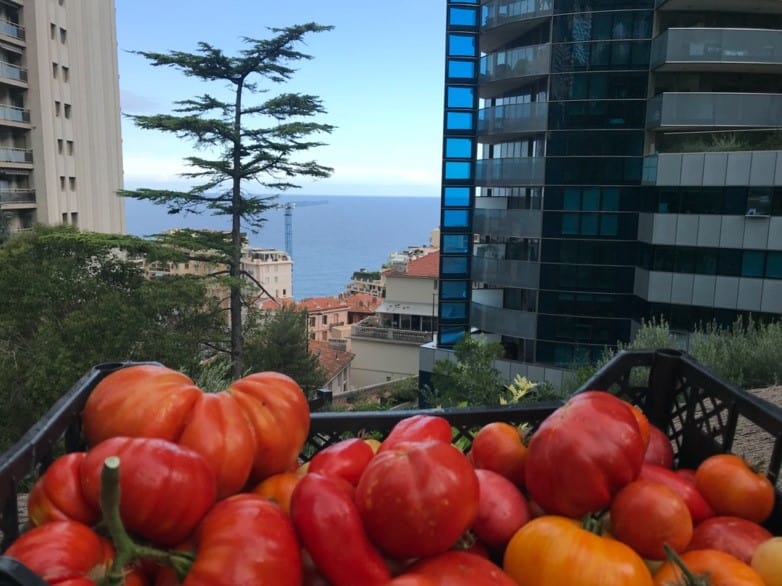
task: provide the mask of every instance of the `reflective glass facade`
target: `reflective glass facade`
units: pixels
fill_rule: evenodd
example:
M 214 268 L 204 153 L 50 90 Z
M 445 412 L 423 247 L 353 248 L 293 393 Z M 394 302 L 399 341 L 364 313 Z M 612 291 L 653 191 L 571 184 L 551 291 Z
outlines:
M 564 366 L 599 356 L 605 346 L 629 340 L 641 321 L 663 315 L 676 328 L 690 330 L 701 321 L 725 322 L 745 314 L 766 317 L 782 313 L 782 81 L 782 62 L 776 40 L 782 33 L 782 9 L 767 15 L 768 3 L 745 0 L 693 12 L 672 6 L 660 11 L 656 0 L 491 0 L 487 2 L 448 2 L 442 209 L 442 271 L 439 345 L 450 346 L 473 326 L 502 341 L 508 359 Z M 475 301 L 477 290 L 497 292 Z M 472 303 L 463 284 L 470 282 Z

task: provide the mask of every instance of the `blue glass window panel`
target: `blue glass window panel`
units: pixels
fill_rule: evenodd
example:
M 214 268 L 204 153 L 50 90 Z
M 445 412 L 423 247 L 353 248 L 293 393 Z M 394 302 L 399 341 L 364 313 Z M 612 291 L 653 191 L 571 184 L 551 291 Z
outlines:
M 579 214 L 562 214 L 562 235 L 575 235 L 579 234 Z
M 473 79 L 476 77 L 475 68 L 475 63 L 471 61 L 458 60 L 449 58 L 447 67 L 448 73 L 448 77 L 452 79 Z
M 469 298 L 469 281 L 440 281 L 440 295 L 441 299 L 457 299 L 464 300 Z
M 564 194 L 563 209 L 568 210 L 580 210 L 580 198 L 581 196 L 579 188 L 566 188 Z
M 452 25 L 463 26 L 477 26 L 478 20 L 478 10 L 475 8 L 468 8 L 450 7 L 448 12 L 449 14 L 448 22 Z
M 586 235 L 593 236 L 598 235 L 599 215 L 592 213 L 587 214 L 583 214 L 581 221 L 581 234 Z
M 470 108 L 474 107 L 475 89 L 472 87 L 456 86 L 449 86 L 447 89 L 447 108 Z
M 466 331 L 462 328 L 444 327 L 439 329 L 439 339 L 441 344 L 446 345 L 454 345 L 463 339 Z
M 466 138 L 447 138 L 445 142 L 445 154 L 446 158 L 463 158 L 470 159 L 472 156 L 472 149 L 473 143 L 472 139 Z
M 742 270 L 741 275 L 745 277 L 762 277 L 764 269 L 764 252 L 760 251 L 744 251 L 742 259 Z
M 466 320 L 468 316 L 468 303 L 464 302 L 441 302 L 439 308 L 439 318 L 445 320 L 453 320 L 457 319 L 462 320 Z
M 443 210 L 443 227 L 460 228 L 469 228 L 469 212 L 466 210 Z
M 441 275 L 466 275 L 468 271 L 468 259 L 465 257 L 441 257 Z
M 446 187 L 444 190 L 443 205 L 446 207 L 454 207 L 469 206 L 470 202 L 470 193 L 471 189 L 468 187 Z
M 602 218 L 600 228 L 600 234 L 604 236 L 614 236 L 614 237 L 618 235 L 618 214 L 605 214 Z
M 595 187 L 590 188 L 585 188 L 582 197 L 582 210 L 600 210 L 600 189 Z
M 446 161 L 444 177 L 447 180 L 465 180 L 471 178 L 471 172 L 472 162 L 464 162 Z
M 473 57 L 477 56 L 477 48 L 475 35 L 448 34 L 448 56 L 460 56 Z
M 471 113 L 461 112 L 448 112 L 446 116 L 446 128 L 449 130 L 469 130 L 473 128 L 473 116 Z
M 603 188 L 601 209 L 607 211 L 619 211 L 619 189 L 613 188 Z
M 768 252 L 766 268 L 766 277 L 771 278 L 778 279 L 782 278 L 782 252 L 775 252 L 772 251 Z
M 468 235 L 450 234 L 442 235 L 442 253 L 447 254 L 461 253 L 464 254 L 468 253 L 471 237 Z

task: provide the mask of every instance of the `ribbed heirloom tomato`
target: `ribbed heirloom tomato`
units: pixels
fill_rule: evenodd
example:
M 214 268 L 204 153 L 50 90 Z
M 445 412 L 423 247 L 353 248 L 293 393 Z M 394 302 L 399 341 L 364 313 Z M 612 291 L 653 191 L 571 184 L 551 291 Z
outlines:
M 90 446 L 114 436 L 151 437 L 165 439 L 194 449 L 207 460 L 217 478 L 219 499 L 238 492 L 250 482 L 258 482 L 271 475 L 292 469 L 308 435 L 310 416 L 307 399 L 300 386 L 291 378 L 276 372 L 255 373 L 234 382 L 224 391 L 211 395 L 204 393 L 183 373 L 159 365 L 149 364 L 122 368 L 106 376 L 95 388 L 88 399 L 83 414 L 84 435 Z

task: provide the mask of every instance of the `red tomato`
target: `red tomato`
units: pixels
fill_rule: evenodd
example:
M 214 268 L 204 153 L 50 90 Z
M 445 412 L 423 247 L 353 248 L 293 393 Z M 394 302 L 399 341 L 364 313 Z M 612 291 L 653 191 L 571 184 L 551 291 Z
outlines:
M 216 500 L 216 484 L 214 474 L 205 460 L 196 452 L 161 439 L 116 437 L 103 441 L 88 452 L 81 465 L 81 485 L 85 499 L 95 507 L 100 507 L 101 472 L 105 458 L 116 455 L 120 460 L 120 485 L 121 491 L 120 516 L 126 529 L 161 545 L 177 545 L 188 537 Z
M 765 474 L 757 472 L 741 457 L 731 454 L 717 454 L 706 459 L 696 468 L 695 486 L 714 509 L 718 515 L 738 516 L 760 524 L 769 517 L 773 509 L 775 497 L 774 487 Z
M 761 543 L 771 538 L 772 534 L 766 529 L 760 525 L 751 521 L 736 517 L 717 516 L 705 520 L 695 528 L 688 550 L 705 549 L 713 549 L 723 551 L 732 555 L 745 563 L 749 564 L 756 549 Z
M 419 442 L 404 442 L 377 454 L 365 469 L 357 488 L 355 497 L 357 506 L 369 537 L 384 553 L 393 558 L 416 558 L 433 555 L 448 550 L 472 524 L 478 512 L 479 498 L 479 483 L 474 470 L 464 454 L 450 444 L 436 440 Z
M 607 507 L 613 497 L 624 485 L 636 479 L 640 471 L 645 449 L 637 421 L 629 404 L 608 393 L 600 391 L 590 391 L 577 394 L 543 421 L 529 443 L 525 467 L 526 486 L 530 495 L 545 511 L 575 518 Z
M 479 469 L 486 469 L 500 474 L 508 479 L 520 488 L 524 486 L 524 465 L 527 449 L 523 442 L 522 436 L 518 428 L 505 422 L 493 422 L 483 426 L 475 435 L 468 456 L 475 467 Z
M 623 487 L 614 498 L 610 506 L 611 534 L 645 558 L 653 560 L 664 560 L 667 556 L 664 545 L 667 544 L 676 551 L 683 551 L 690 541 L 693 533 L 693 524 L 687 505 L 679 494 L 664 484 L 647 480 L 636 480 Z
M 695 484 L 695 470 L 688 468 L 678 468 L 674 470 L 676 474 L 694 484 Z
M 673 446 L 669 438 L 662 430 L 655 426 L 650 424 L 649 431 L 649 440 L 647 448 L 644 455 L 644 462 L 664 467 L 669 469 L 673 468 L 674 456 Z
M 327 476 L 339 476 L 353 485 L 357 485 L 360 477 L 369 461 L 374 457 L 375 453 L 371 445 L 362 439 L 356 438 L 342 440 L 329 446 L 315 454 L 310 461 L 307 469 L 308 473 L 315 473 Z
M 404 576 L 420 576 L 431 579 L 437 586 L 515 586 L 516 584 L 503 570 L 490 561 L 483 557 L 463 551 L 448 551 L 420 561 L 416 563 L 405 572 Z M 395 586 L 410 584 L 416 586 L 425 586 L 428 582 L 391 582 Z
M 702 521 L 715 515 L 714 510 L 697 490 L 695 486 L 694 482 L 687 480 L 681 475 L 664 467 L 646 463 L 642 466 L 639 479 L 654 481 L 664 484 L 673 490 L 682 497 L 688 508 L 692 518 L 693 525 L 696 526 Z
M 218 584 L 247 585 L 273 584 L 277 586 L 300 586 L 302 582 L 302 562 L 299 544 L 292 523 L 288 517 L 278 506 L 258 495 L 248 494 L 238 494 L 217 503 L 207 514 L 199 526 L 195 536 L 196 558 L 182 586 L 213 586 Z
M 452 440 L 452 429 L 447 419 L 439 416 L 420 414 L 403 419 L 396 424 L 385 439 L 381 443 L 377 450 L 377 454 L 393 448 L 400 442 L 435 440 L 450 444 Z
M 28 496 L 28 514 L 31 525 L 38 526 L 51 521 L 74 520 L 90 526 L 99 521 L 101 516 L 99 508 L 95 508 L 93 504 L 86 501 L 82 492 L 80 478 L 80 472 L 81 464 L 87 454 L 83 452 L 75 452 L 58 457 L 35 483 Z
M 526 500 L 516 485 L 503 476 L 490 470 L 477 469 L 476 473 L 479 482 L 480 492 L 478 512 L 471 528 L 476 537 L 491 548 L 503 548 L 516 531 L 530 519 L 530 512 Z

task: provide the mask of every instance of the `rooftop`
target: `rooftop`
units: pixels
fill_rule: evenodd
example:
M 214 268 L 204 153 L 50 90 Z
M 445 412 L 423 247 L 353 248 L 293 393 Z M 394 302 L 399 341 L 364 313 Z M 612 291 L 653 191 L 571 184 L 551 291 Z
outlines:
M 328 342 L 310 340 L 308 345 L 310 353 L 317 355 L 320 364 L 327 373 L 328 381 L 330 381 L 349 365 L 355 355 L 352 353 L 336 349 L 330 346 Z
M 391 276 L 395 277 L 400 276 L 416 277 L 437 278 L 439 275 L 439 264 L 440 254 L 438 249 L 423 256 L 412 259 L 408 262 L 405 271 L 399 271 L 394 269 L 390 269 L 384 272 L 387 276 Z

